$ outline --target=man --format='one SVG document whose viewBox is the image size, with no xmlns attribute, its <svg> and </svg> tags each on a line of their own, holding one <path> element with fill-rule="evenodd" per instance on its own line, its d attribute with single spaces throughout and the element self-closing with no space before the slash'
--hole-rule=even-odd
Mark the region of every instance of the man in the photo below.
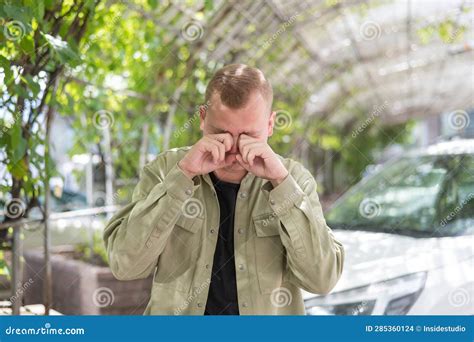
<svg viewBox="0 0 474 342">
<path fill-rule="evenodd" d="M 246 315 L 264 314 L 283 315 L 305 314 L 300 288 L 316 294 L 326 294 L 334 287 L 343 270 L 344 248 L 334 237 L 324 218 L 316 190 L 316 183 L 310 172 L 297 162 L 277 155 L 266 142 L 272 134 L 276 112 L 271 110 L 273 95 L 272 87 L 260 70 L 241 64 L 233 64 L 220 69 L 211 80 L 206 91 L 206 106 L 200 106 L 200 127 L 204 136 L 191 147 L 176 148 L 162 153 L 153 161 L 145 166 L 130 203 L 113 216 L 105 229 L 104 238 L 112 272 L 118 279 L 125 280 L 144 278 L 154 272 L 152 293 L 144 315 L 158 314 L 213 315 L 221 314 Z"/>
</svg>

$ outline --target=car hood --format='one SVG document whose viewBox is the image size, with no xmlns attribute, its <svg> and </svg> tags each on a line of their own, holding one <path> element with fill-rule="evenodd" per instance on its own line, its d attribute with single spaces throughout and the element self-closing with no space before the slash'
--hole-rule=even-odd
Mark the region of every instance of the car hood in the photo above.
<svg viewBox="0 0 474 342">
<path fill-rule="evenodd" d="M 370 284 L 408 274 L 431 269 L 439 267 L 447 263 L 455 263 L 473 256 L 472 236 L 457 237 L 419 238 L 393 234 L 363 231 L 333 230 L 336 239 L 344 245 L 345 255 L 343 272 L 339 281 L 331 292 L 337 292 Z M 314 294 L 303 291 L 303 298 L 314 297 Z"/>
</svg>

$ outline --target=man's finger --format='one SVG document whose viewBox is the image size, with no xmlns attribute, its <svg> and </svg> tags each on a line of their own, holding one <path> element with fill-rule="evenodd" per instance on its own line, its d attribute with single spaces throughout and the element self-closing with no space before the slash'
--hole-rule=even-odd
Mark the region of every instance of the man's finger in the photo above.
<svg viewBox="0 0 474 342">
<path fill-rule="evenodd" d="M 256 148 L 262 145 L 262 143 L 260 142 L 250 142 L 248 143 L 243 145 L 242 149 L 241 150 L 240 149 L 243 160 L 247 163 L 249 163 L 248 156 L 248 155 L 251 150 Z"/>
<path fill-rule="evenodd" d="M 206 135 L 210 138 L 214 140 L 216 140 L 223 144 L 224 144 L 226 152 L 230 150 L 232 147 L 233 143 L 233 139 L 231 134 L 229 133 L 220 133 L 218 134 L 212 134 Z"/>
<path fill-rule="evenodd" d="M 225 148 L 224 144 L 217 140 L 212 139 L 208 139 L 208 142 L 214 145 L 218 148 L 219 154 L 218 162 L 220 163 L 224 161 L 225 157 Z"/>
<path fill-rule="evenodd" d="M 254 160 L 257 156 L 261 158 L 265 151 L 266 146 L 260 145 L 258 146 L 253 147 L 255 148 L 250 147 L 247 156 L 247 161 L 252 167 L 254 163 Z"/>
<path fill-rule="evenodd" d="M 208 140 L 206 141 L 204 141 L 203 146 L 205 151 L 211 153 L 213 159 L 213 163 L 217 163 L 219 159 L 219 150 L 216 144 L 213 143 Z"/>
<path fill-rule="evenodd" d="M 256 139 L 244 134 L 242 134 L 239 136 L 238 143 L 238 147 L 241 152 L 241 150 L 242 148 L 247 145 L 256 142 L 261 142 L 260 140 Z"/>
</svg>

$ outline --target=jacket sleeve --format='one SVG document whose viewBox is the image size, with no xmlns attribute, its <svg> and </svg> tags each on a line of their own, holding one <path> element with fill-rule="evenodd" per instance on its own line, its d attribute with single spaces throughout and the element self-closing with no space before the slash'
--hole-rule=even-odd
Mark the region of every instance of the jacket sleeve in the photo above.
<svg viewBox="0 0 474 342">
<path fill-rule="evenodd" d="M 133 192 L 132 201 L 113 216 L 106 225 L 103 236 L 111 271 L 118 280 L 129 280 L 145 278 L 153 271 L 164 248 L 186 200 L 192 197 L 193 193 L 199 185 L 187 177 L 175 163 L 166 176 L 160 176 L 160 161 L 146 165 L 142 170 L 139 182 Z"/>
<path fill-rule="evenodd" d="M 345 252 L 342 244 L 335 239 L 331 230 L 326 223 L 316 190 L 317 184 L 310 172 L 298 164 L 296 173 L 291 171 L 285 180 L 270 191 L 269 198 L 270 204 L 281 222 L 280 229 L 280 236 L 287 253 L 287 263 L 290 273 L 291 280 L 298 286 L 309 292 L 317 294 L 328 294 L 336 284 L 342 274 Z"/>
</svg>

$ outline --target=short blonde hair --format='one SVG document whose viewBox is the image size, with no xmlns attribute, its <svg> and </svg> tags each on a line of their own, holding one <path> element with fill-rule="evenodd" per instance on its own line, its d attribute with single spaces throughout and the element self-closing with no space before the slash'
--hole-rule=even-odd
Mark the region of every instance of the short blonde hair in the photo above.
<svg viewBox="0 0 474 342">
<path fill-rule="evenodd" d="M 240 109 L 246 105 L 250 96 L 254 91 L 258 91 L 268 103 L 271 109 L 273 98 L 273 90 L 270 83 L 259 69 L 242 64 L 231 64 L 221 68 L 214 74 L 207 87 L 205 97 L 206 103 L 210 103 L 213 95 L 218 94 L 222 103 L 226 106 L 235 109 Z"/>
</svg>

